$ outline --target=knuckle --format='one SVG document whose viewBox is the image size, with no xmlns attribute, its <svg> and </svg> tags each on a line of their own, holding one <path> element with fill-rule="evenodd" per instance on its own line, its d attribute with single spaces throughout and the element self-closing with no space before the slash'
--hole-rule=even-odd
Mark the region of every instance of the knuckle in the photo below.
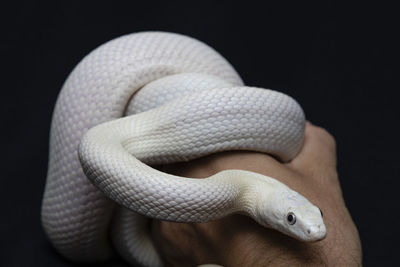
<svg viewBox="0 0 400 267">
<path fill-rule="evenodd" d="M 329 131 L 322 127 L 318 126 L 313 126 L 315 134 L 321 138 L 324 142 L 325 143 L 331 147 L 335 148 L 336 146 L 336 141 L 334 137 Z"/>
<path fill-rule="evenodd" d="M 323 137 L 326 143 L 331 147 L 335 148 L 336 146 L 336 141 L 333 135 L 325 129 L 321 128 L 323 129 L 322 132 Z"/>
</svg>

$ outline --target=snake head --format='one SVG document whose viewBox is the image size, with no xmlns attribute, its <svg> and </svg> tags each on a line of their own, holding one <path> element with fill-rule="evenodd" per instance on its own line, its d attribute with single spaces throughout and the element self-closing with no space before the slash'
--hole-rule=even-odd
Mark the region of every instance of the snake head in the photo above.
<svg viewBox="0 0 400 267">
<path fill-rule="evenodd" d="M 283 214 L 282 223 L 285 227 L 283 232 L 293 237 L 302 241 L 310 242 L 317 241 L 324 239 L 326 235 L 326 228 L 323 219 L 322 211 L 319 208 L 312 204 L 306 199 L 297 193 L 295 193 L 299 196 L 296 196 L 298 202 L 300 198 L 303 198 L 304 203 L 295 205 L 293 203 L 287 206 L 286 210 Z"/>
<path fill-rule="evenodd" d="M 257 216 L 257 221 L 264 226 L 272 228 L 301 241 L 308 242 L 318 241 L 324 239 L 326 235 L 326 228 L 323 219 L 323 215 L 321 210 L 310 202 L 304 197 L 298 193 L 287 188 L 279 192 L 275 192 L 268 197 L 268 201 L 263 203 L 258 203 Z"/>
</svg>

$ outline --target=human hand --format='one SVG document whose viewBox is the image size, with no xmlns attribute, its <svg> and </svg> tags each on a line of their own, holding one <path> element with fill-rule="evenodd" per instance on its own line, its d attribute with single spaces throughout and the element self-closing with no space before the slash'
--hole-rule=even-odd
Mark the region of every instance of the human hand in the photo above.
<svg viewBox="0 0 400 267">
<path fill-rule="evenodd" d="M 279 232 L 261 226 L 250 218 L 240 215 L 233 215 L 213 222 L 185 224 L 154 220 L 152 226 L 152 236 L 163 260 L 167 266 L 194 266 L 206 263 L 215 263 L 225 266 L 258 266 L 291 264 L 302 265 L 357 266 L 361 265 L 361 246 L 358 232 L 344 203 L 336 168 L 336 153 L 335 140 L 328 132 L 321 128 L 307 123 L 305 131 L 305 140 L 302 149 L 297 157 L 289 163 L 284 164 L 265 154 L 255 152 L 241 151 L 225 152 L 212 155 L 186 163 L 179 163 L 167 166 L 163 171 L 182 176 L 204 178 L 226 169 L 241 169 L 255 172 L 276 178 L 304 196 L 323 211 L 323 216 L 327 231 L 327 235 L 324 240 L 313 243 L 304 243 L 284 235 Z"/>
</svg>

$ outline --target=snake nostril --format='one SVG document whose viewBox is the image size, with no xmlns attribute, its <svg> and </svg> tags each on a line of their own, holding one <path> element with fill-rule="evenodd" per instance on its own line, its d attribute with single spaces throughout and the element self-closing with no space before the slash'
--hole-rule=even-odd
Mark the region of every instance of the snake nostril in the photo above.
<svg viewBox="0 0 400 267">
<path fill-rule="evenodd" d="M 311 233 L 310 229 L 307 229 L 307 233 L 310 234 Z"/>
</svg>

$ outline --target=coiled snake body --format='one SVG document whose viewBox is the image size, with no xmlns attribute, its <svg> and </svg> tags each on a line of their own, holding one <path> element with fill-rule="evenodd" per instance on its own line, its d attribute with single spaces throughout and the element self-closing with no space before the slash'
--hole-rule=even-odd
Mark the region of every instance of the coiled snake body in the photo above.
<svg viewBox="0 0 400 267">
<path fill-rule="evenodd" d="M 319 209 L 302 196 L 275 179 L 247 171 L 227 170 L 205 179 L 182 178 L 161 172 L 147 165 L 186 161 L 220 151 L 233 150 L 251 150 L 269 153 L 284 161 L 292 159 L 301 148 L 305 122 L 301 108 L 293 99 L 283 94 L 270 90 L 244 86 L 240 78 L 228 62 L 212 49 L 199 41 L 177 34 L 157 32 L 144 32 L 124 36 L 111 41 L 93 51 L 73 70 L 59 95 L 53 116 L 51 131 L 49 167 L 42 209 L 42 222 L 48 237 L 59 252 L 69 259 L 77 261 L 99 261 L 111 258 L 114 249 L 130 262 L 146 266 L 158 266 L 162 265 L 147 232 L 147 217 L 180 222 L 203 222 L 217 219 L 232 213 L 240 213 L 251 217 L 263 226 L 272 228 L 304 241 L 314 241 L 325 237 L 325 228 Z"/>
</svg>

